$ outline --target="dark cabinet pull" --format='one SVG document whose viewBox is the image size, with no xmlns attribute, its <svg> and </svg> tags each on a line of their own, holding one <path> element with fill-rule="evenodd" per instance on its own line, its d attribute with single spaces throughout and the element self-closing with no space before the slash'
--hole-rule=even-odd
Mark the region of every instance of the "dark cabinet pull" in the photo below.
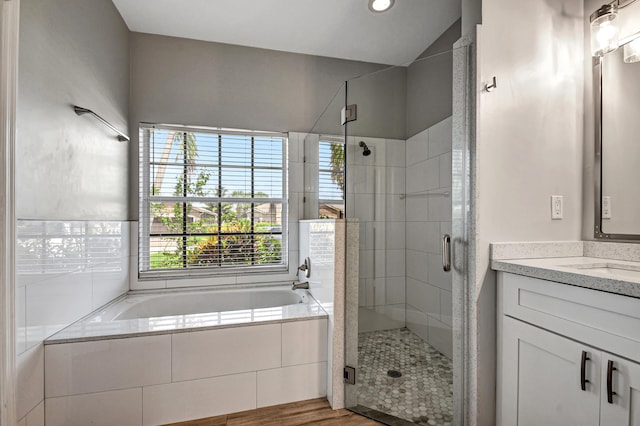
<svg viewBox="0 0 640 426">
<path fill-rule="evenodd" d="M 591 359 L 588 356 L 587 352 L 583 350 L 582 352 L 581 363 L 581 374 L 580 378 L 581 388 L 582 391 L 586 391 L 586 383 L 591 383 L 586 378 L 586 362 Z"/>
<path fill-rule="evenodd" d="M 614 362 L 612 360 L 608 360 L 607 371 L 607 399 L 608 403 L 613 404 L 613 395 L 618 395 L 613 390 L 613 371 L 618 370 L 613 366 Z"/>
</svg>

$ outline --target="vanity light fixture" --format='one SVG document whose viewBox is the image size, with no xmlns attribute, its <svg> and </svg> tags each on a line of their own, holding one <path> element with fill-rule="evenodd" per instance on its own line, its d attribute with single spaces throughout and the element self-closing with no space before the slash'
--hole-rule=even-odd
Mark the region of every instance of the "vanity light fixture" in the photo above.
<svg viewBox="0 0 640 426">
<path fill-rule="evenodd" d="M 369 0 L 368 6 L 371 11 L 374 12 L 379 13 L 387 11 L 394 5 L 395 0 Z"/>
<path fill-rule="evenodd" d="M 604 5 L 594 12 L 590 17 L 591 48 L 592 56 L 597 57 L 601 57 L 608 53 L 617 49 L 619 45 L 618 35 L 619 30 L 616 25 L 616 21 L 618 9 L 617 2 L 612 4 Z"/>
<path fill-rule="evenodd" d="M 640 62 L 640 36 L 624 45 L 624 63 L 631 63 Z"/>
<path fill-rule="evenodd" d="M 618 0 L 614 0 L 613 2 L 603 5 L 590 16 L 591 53 L 595 57 L 601 57 L 610 52 L 615 51 L 620 45 L 619 34 L 619 30 L 617 23 L 618 11 L 636 2 L 638 0 L 628 0 L 624 1 Z"/>
</svg>

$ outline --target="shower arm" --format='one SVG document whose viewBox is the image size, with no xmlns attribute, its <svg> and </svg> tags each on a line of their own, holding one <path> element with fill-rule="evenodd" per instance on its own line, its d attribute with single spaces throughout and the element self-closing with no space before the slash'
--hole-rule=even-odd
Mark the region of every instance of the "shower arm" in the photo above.
<svg viewBox="0 0 640 426">
<path fill-rule="evenodd" d="M 118 141 L 123 142 L 129 142 L 130 138 L 129 137 L 96 113 L 89 109 L 74 105 L 74 111 L 78 116 L 86 114 L 89 114 L 96 118 L 99 121 L 116 133 L 117 133 L 117 137 Z"/>
</svg>

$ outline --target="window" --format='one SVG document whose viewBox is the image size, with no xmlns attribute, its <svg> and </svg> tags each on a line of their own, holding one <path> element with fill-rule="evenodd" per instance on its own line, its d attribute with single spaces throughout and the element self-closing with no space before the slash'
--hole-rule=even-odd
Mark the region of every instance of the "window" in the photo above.
<svg viewBox="0 0 640 426">
<path fill-rule="evenodd" d="M 140 129 L 141 152 L 140 181 L 141 193 L 139 267 L 141 272 L 218 271 L 281 269 L 286 266 L 286 194 L 284 158 L 286 138 L 285 134 L 172 126 L 142 125 Z"/>
<path fill-rule="evenodd" d="M 324 137 L 320 137 L 319 146 L 319 189 L 318 194 L 319 218 L 340 218 L 344 217 L 344 199 L 345 177 L 344 161 L 345 144 L 341 138 Z"/>
</svg>

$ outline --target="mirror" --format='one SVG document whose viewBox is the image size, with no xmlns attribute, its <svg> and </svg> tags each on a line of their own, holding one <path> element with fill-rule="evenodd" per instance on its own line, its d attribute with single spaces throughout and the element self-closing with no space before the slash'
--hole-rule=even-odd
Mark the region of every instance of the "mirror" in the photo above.
<svg viewBox="0 0 640 426">
<path fill-rule="evenodd" d="M 624 49 L 621 45 L 616 51 L 606 55 L 594 67 L 596 126 L 596 162 L 595 166 L 596 178 L 596 206 L 595 235 L 596 239 L 619 240 L 640 240 L 640 62 L 624 63 Z"/>
</svg>

